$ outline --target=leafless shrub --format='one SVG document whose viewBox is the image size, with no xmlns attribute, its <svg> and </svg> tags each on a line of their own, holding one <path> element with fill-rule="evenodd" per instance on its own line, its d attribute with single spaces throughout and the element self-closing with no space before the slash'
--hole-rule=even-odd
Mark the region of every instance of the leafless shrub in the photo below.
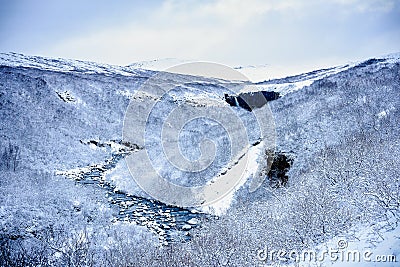
<svg viewBox="0 0 400 267">
<path fill-rule="evenodd" d="M 20 149 L 18 145 L 14 145 L 10 142 L 9 141 L 8 145 L 5 145 L 2 154 L 1 152 L 0 170 L 9 170 L 16 171 L 17 168 L 19 163 L 20 157 Z"/>
</svg>

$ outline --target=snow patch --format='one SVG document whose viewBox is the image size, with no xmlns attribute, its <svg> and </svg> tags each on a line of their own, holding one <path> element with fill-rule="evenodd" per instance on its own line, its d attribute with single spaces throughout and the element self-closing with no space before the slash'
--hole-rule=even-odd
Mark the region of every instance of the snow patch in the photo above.
<svg viewBox="0 0 400 267">
<path fill-rule="evenodd" d="M 379 119 L 383 119 L 383 118 L 388 116 L 391 112 L 395 111 L 396 109 L 396 108 L 392 106 L 388 108 L 376 114 L 376 115 L 378 118 Z"/>
<path fill-rule="evenodd" d="M 132 99 L 133 98 L 135 94 L 133 93 L 128 90 L 117 90 L 116 94 L 124 96 L 128 98 L 128 99 Z"/>
<path fill-rule="evenodd" d="M 377 114 L 378 118 L 380 119 L 387 116 L 387 114 L 386 110 L 383 110 L 383 111 Z"/>
<path fill-rule="evenodd" d="M 149 195 L 144 192 L 137 184 L 135 180 L 131 175 L 125 160 L 120 160 L 114 168 L 105 172 L 105 180 L 115 185 L 115 189 L 122 192 L 127 192 L 131 195 L 143 197 L 149 199 L 153 199 Z"/>
<path fill-rule="evenodd" d="M 259 165 L 258 163 L 258 159 L 260 155 L 263 151 L 264 146 L 264 142 L 261 142 L 258 144 L 250 147 L 247 152 L 248 156 L 248 159 L 246 168 L 239 183 L 235 187 L 235 188 L 224 197 L 218 201 L 206 206 L 199 208 L 199 211 L 219 216 L 225 214 L 231 205 L 233 201 L 237 191 L 249 180 L 257 173 Z"/>
<path fill-rule="evenodd" d="M 315 80 L 313 79 L 309 79 L 311 80 L 299 81 L 301 82 L 288 83 L 276 84 L 256 85 L 256 88 L 260 91 L 273 91 L 278 93 L 281 97 L 287 94 L 292 92 L 297 91 L 307 86 L 310 86 Z M 245 87 L 249 89 L 245 91 L 250 93 L 250 87 Z"/>
</svg>

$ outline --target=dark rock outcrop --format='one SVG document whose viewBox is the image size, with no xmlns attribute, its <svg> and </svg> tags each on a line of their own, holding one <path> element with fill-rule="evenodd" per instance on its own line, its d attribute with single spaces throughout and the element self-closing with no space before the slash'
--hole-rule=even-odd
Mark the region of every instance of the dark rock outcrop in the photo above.
<svg viewBox="0 0 400 267">
<path fill-rule="evenodd" d="M 268 176 L 270 183 L 271 187 L 275 187 L 274 188 L 282 186 L 286 186 L 286 185 L 288 181 L 288 177 L 287 173 L 289 170 L 293 162 L 293 159 L 283 153 L 276 153 L 274 157 L 274 160 L 271 166 L 271 168 L 268 174 Z"/>
<path fill-rule="evenodd" d="M 234 106 L 243 108 L 249 111 L 252 111 L 253 109 L 260 108 L 265 105 L 268 101 L 276 100 L 280 97 L 279 93 L 272 91 L 260 91 L 258 92 L 254 92 L 242 93 L 236 96 L 231 96 L 227 94 L 225 94 L 225 100 L 230 106 Z"/>
</svg>

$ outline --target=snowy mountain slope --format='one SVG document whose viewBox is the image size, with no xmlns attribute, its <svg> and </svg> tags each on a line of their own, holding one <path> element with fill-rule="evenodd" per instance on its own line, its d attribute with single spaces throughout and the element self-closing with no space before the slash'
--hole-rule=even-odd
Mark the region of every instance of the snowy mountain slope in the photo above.
<svg viewBox="0 0 400 267">
<path fill-rule="evenodd" d="M 133 63 L 126 66 L 127 68 L 132 69 L 140 69 L 149 70 L 160 71 L 164 71 L 171 67 L 185 63 L 192 62 L 194 61 L 192 60 L 184 60 L 173 58 L 166 58 L 164 59 L 157 59 L 149 61 L 142 61 Z"/>
<path fill-rule="evenodd" d="M 2 67 L 1 99 L 3 104 L 1 117 L 2 138 L 5 143 L 9 140 L 16 143 L 22 147 L 24 162 L 32 168 L 44 168 L 49 170 L 90 163 L 100 155 L 105 155 L 100 151 L 95 151 L 80 143 L 80 139 L 118 139 L 121 125 L 120 121 L 124 113 L 124 106 L 128 104 L 128 99 L 118 94 L 118 90 L 124 90 L 140 83 L 140 79 L 135 78 L 125 83 L 113 83 L 105 76 L 100 77 L 93 73 L 91 78 L 77 74 L 70 74 L 32 69 Z M 111 108 L 108 97 L 112 97 L 116 105 Z M 64 95 L 69 95 L 71 101 L 65 100 Z"/>
<path fill-rule="evenodd" d="M 114 161 L 122 150 L 134 147 L 133 158 L 140 164 L 145 144 L 136 131 L 142 123 L 143 110 L 137 110 L 129 142 L 122 138 L 124 116 L 130 102 L 137 108 L 155 107 L 148 117 L 149 123 L 147 144 L 152 148 L 149 153 L 159 171 L 171 175 L 170 180 L 181 185 L 194 185 L 214 182 L 211 177 L 226 170 L 218 167 L 227 166 L 225 129 L 211 120 L 202 119 L 188 124 L 180 133 L 185 158 L 196 159 L 204 153 L 198 146 L 204 136 L 214 141 L 221 150 L 217 151 L 218 159 L 214 165 L 199 176 L 185 176 L 160 156 L 159 134 L 163 129 L 159 122 L 165 120 L 174 126 L 175 120 L 168 120 L 167 112 L 176 108 L 182 108 L 180 115 L 205 113 L 217 116 L 227 111 L 246 122 L 250 130 L 247 140 L 252 147 L 246 147 L 252 163 L 245 173 L 249 178 L 255 173 L 265 177 L 265 181 L 257 191 L 250 193 L 249 184 L 242 181 L 239 188 L 218 205 L 209 207 L 208 212 L 221 215 L 221 219 L 204 221 L 206 231 L 196 230 L 193 242 L 186 243 L 176 253 L 181 254 L 191 248 L 197 265 L 202 265 L 204 251 L 221 249 L 222 256 L 212 254 L 212 265 L 232 250 L 237 257 L 229 259 L 233 266 L 260 265 L 256 258 L 249 259 L 263 244 L 290 249 L 313 248 L 340 235 L 349 236 L 356 229 L 371 229 L 371 224 L 385 224 L 399 219 L 399 172 L 400 145 L 399 141 L 400 95 L 400 61 L 397 55 L 372 59 L 351 66 L 321 70 L 251 85 L 251 90 L 280 90 L 282 97 L 269 103 L 275 120 L 277 153 L 293 160 L 287 169 L 286 181 L 276 186 L 271 181 L 271 174 L 257 170 L 267 162 L 262 156 L 265 151 L 257 149 L 258 134 L 253 116 L 257 110 L 251 112 L 238 107 L 231 108 L 224 98 L 231 85 L 236 89 L 244 84 L 205 78 L 165 73 L 157 82 L 154 91 L 142 90 L 141 86 L 158 72 L 75 61 L 50 59 L 12 54 L 2 54 L 0 73 L 0 143 L 5 152 L 2 157 L 12 156 L 15 151 L 11 143 L 21 149 L 15 174 L 10 168 L 1 172 L 1 218 L 8 218 L 18 208 L 9 200 L 25 192 L 31 202 L 40 198 L 40 187 L 51 194 L 51 200 L 44 200 L 52 209 L 46 213 L 56 216 L 58 203 L 63 214 L 79 212 L 81 219 L 98 224 L 99 228 L 133 225 L 129 219 L 130 212 L 148 229 L 165 233 L 175 225 L 157 222 L 148 219 L 158 213 L 162 222 L 166 217 L 171 223 L 170 206 L 157 206 L 150 200 L 136 210 L 131 194 L 150 198 L 131 180 L 125 161 Z M 25 182 L 39 173 L 76 171 L 94 179 L 77 183 L 77 189 L 71 181 L 59 183 L 69 193 L 61 194 L 65 201 L 55 198 L 62 189 L 51 190 L 60 177 L 51 177 L 44 184 L 34 177 L 32 184 Z M 26 219 L 26 231 L 35 220 L 42 222 L 47 220 L 45 215 L 35 216 L 40 208 L 24 203 L 23 208 L 33 219 Z M 16 187 L 24 185 L 28 190 L 17 190 L 18 195 L 10 193 L 9 179 L 24 178 Z M 1 233 L 13 233 L 9 227 L 14 219 L 6 219 Z M 396 244 L 397 230 L 382 233 Z M 91 194 L 86 186 L 94 181 L 99 185 Z M 183 225 L 185 232 L 195 227 L 184 220 Z M 160 212 L 153 210 L 145 216 L 139 216 L 155 205 Z M 167 132 L 165 140 L 172 144 L 172 132 Z M 159 92 L 170 86 L 173 90 L 160 96 Z M 77 200 L 90 203 L 90 209 L 85 208 L 85 203 L 73 204 Z M 80 187 L 86 188 L 82 193 L 92 200 L 85 200 L 79 191 Z M 112 215 L 121 219 L 116 223 L 110 223 Z M 228 125 L 232 118 L 218 118 Z M 35 195 L 29 197 L 29 188 L 34 188 Z M 234 125 L 232 136 L 236 136 L 236 123 L 230 123 Z M 150 258 L 158 253 L 140 256 Z M 189 211 L 176 209 L 177 214 Z"/>
<path fill-rule="evenodd" d="M 282 241 L 282 247 L 288 251 L 291 247 L 297 251 L 319 249 L 318 245 L 332 247 L 342 237 L 349 242 L 349 250 L 357 249 L 361 251 L 370 250 L 375 255 L 394 255 L 398 260 L 399 254 L 397 247 L 399 240 L 399 170 L 400 146 L 399 139 L 400 60 L 391 57 L 387 60 L 370 59 L 344 71 L 321 79 L 304 88 L 287 94 L 281 98 L 270 103 L 276 121 L 277 131 L 277 151 L 282 151 L 293 156 L 294 160 L 289 172 L 289 182 L 293 186 L 284 193 L 277 191 L 272 193 L 276 201 L 266 201 L 266 207 L 277 207 L 278 222 L 284 223 L 276 228 L 268 226 L 281 234 L 282 228 L 290 224 L 287 235 L 305 245 L 301 248 L 294 248 Z M 398 262 L 364 262 L 357 265 L 351 262 L 335 262 L 328 260 L 324 262 L 304 262 L 291 264 L 284 260 L 281 265 L 298 266 L 397 266 Z M 266 185 L 264 194 L 256 191 L 255 200 L 267 199 L 271 192 Z M 267 244 L 270 249 L 279 249 L 278 241 Z M 289 209 L 286 219 L 284 214 L 283 209 Z M 265 264 L 279 264 L 277 260 Z M 327 242 L 336 236 L 336 241 Z"/>
<path fill-rule="evenodd" d="M 91 74 L 113 75 L 117 74 L 125 76 L 139 76 L 143 74 L 147 77 L 150 72 L 144 72 L 138 69 L 120 66 L 104 64 L 86 61 L 57 58 L 50 58 L 38 56 L 31 56 L 15 53 L 0 53 L 0 64 L 4 66 L 15 67 L 22 67 L 61 72 L 69 72 Z"/>
<path fill-rule="evenodd" d="M 122 129 L 124 115 L 130 101 L 146 106 L 156 102 L 159 98 L 145 92 L 137 93 L 138 88 L 151 76 L 152 72 L 142 70 L 137 74 L 129 73 L 129 75 L 121 74 L 121 69 L 107 66 L 64 60 L 55 61 L 38 57 L 27 57 L 15 54 L 4 55 L 2 71 L 1 98 L 3 103 L 2 110 L 2 143 L 12 142 L 21 147 L 21 161 L 27 166 L 34 169 L 45 169 L 51 171 L 83 167 L 108 157 L 112 151 L 106 147 L 99 149 L 93 149 L 80 141 L 85 140 L 96 140 L 102 142 L 122 139 Z M 164 79 L 159 80 L 161 87 L 173 87 L 177 84 L 184 83 L 185 87 L 178 87 L 163 97 L 169 98 L 159 107 L 158 116 L 162 116 L 163 111 L 187 104 L 187 108 L 207 110 L 208 115 L 225 110 L 230 111 L 229 105 L 222 99 L 228 85 L 221 86 L 216 80 L 198 77 L 194 83 L 190 77 L 166 73 Z M 182 184 L 195 183 L 199 184 L 209 180 L 219 172 L 221 167 L 227 164 L 226 159 L 216 164 L 212 174 L 184 178 L 177 173 L 173 175 L 175 183 Z M 139 190 L 130 176 L 114 174 L 121 179 L 112 178 L 119 189 L 131 189 L 131 193 L 149 197 Z M 187 145 L 195 145 L 186 132 L 192 132 L 196 129 L 216 129 L 212 122 L 205 120 L 186 128 L 182 135 L 188 135 Z M 243 120 L 255 123 L 249 112 L 236 108 L 236 114 Z M 172 170 L 169 162 L 165 161 L 158 166 L 166 173 Z M 216 140 L 223 138 L 224 128 L 209 135 Z M 257 142 L 256 132 L 249 132 L 250 144 Z M 196 157 L 196 149 L 190 157 Z M 14 56 L 13 60 L 5 60 Z"/>
<path fill-rule="evenodd" d="M 279 92 L 281 96 L 301 89 L 312 84 L 313 82 L 330 76 L 350 69 L 356 67 L 375 63 L 379 66 L 383 66 L 389 64 L 398 62 L 400 59 L 400 53 L 395 53 L 384 56 L 378 57 L 364 61 L 355 62 L 351 62 L 347 64 L 329 68 L 316 70 L 309 72 L 282 78 L 276 78 L 273 76 L 265 76 L 268 71 L 268 67 L 263 66 L 259 67 L 239 67 L 237 69 L 246 75 L 249 71 L 249 77 L 257 77 L 249 80 L 256 84 L 259 90 Z"/>
<path fill-rule="evenodd" d="M 105 151 L 90 149 L 78 141 L 94 139 L 104 141 L 121 139 L 122 120 L 128 104 L 135 94 L 135 90 L 147 80 L 153 73 L 148 71 L 128 72 L 124 67 L 110 66 L 87 62 L 24 56 L 19 54 L 2 54 L 2 64 L 9 67 L 2 67 L 3 89 L 1 97 L 10 102 L 3 108 L 2 133 L 3 139 L 27 145 L 22 149 L 30 166 L 56 168 L 61 169 L 70 166 L 80 167 L 99 157 L 105 157 Z M 360 73 L 366 68 L 376 67 L 376 71 L 386 68 L 388 64 L 396 64 L 396 54 L 381 60 L 359 64 L 322 70 L 257 84 L 255 88 L 262 89 L 275 90 L 284 94 L 295 91 L 305 84 L 309 85 L 316 80 L 322 80 L 329 85 L 333 78 L 361 67 Z M 228 106 L 223 100 L 225 88 L 212 85 L 215 80 L 199 77 L 197 83 L 191 83 L 187 88 L 171 91 L 172 102 L 186 103 L 190 105 L 204 107 L 209 105 L 213 109 L 219 106 L 223 108 Z M 278 123 L 287 122 L 292 117 L 287 109 L 283 109 L 282 103 L 289 103 L 294 100 L 299 101 L 297 94 L 291 94 L 271 103 Z M 326 102 L 331 106 L 341 97 L 330 92 L 327 100 L 322 99 L 309 105 L 303 103 L 302 107 L 315 110 L 320 109 L 319 104 Z M 313 135 L 298 136 L 298 129 L 292 129 L 294 133 L 285 133 L 286 140 L 305 140 L 305 144 L 315 142 Z M 285 151 L 298 151 L 299 142 L 295 141 L 278 148 Z M 341 134 L 339 129 L 348 129 L 353 127 L 341 125 L 332 135 L 337 136 L 329 139 L 334 143 Z M 308 111 L 302 110 L 301 112 L 308 115 L 301 119 L 310 120 L 307 116 L 315 116 L 312 110 Z M 176 79 L 177 84 L 183 76 L 172 74 L 169 79 Z M 248 113 L 238 109 L 239 114 L 245 118 Z M 308 101 L 304 93 L 299 93 L 304 101 Z M 379 111 L 396 110 L 393 106 Z M 186 183 L 177 176 L 175 182 Z M 313 145 L 312 149 L 319 149 L 319 145 Z M 281 127 L 290 128 L 290 125 L 286 124 Z M 21 81 L 25 86 L 20 89 Z M 199 179 L 194 179 L 197 183 L 201 183 Z M 140 104 L 144 99 L 138 99 Z M 41 130 L 48 129 L 47 133 Z M 297 105 L 292 108 L 301 107 Z"/>
<path fill-rule="evenodd" d="M 295 91 L 277 100 L 270 103 L 272 109 L 276 119 L 278 135 L 283 145 L 282 150 L 287 151 L 301 151 L 301 147 L 310 151 L 315 151 L 321 149 L 326 145 L 333 145 L 343 142 L 343 136 L 367 129 L 374 125 L 376 131 L 382 123 L 381 116 L 390 110 L 384 120 L 394 119 L 398 113 L 400 104 L 398 100 L 400 96 L 398 88 L 399 68 L 399 60 L 395 63 L 363 65 L 362 67 L 356 66 L 347 70 L 317 81 L 301 90 Z"/>
</svg>

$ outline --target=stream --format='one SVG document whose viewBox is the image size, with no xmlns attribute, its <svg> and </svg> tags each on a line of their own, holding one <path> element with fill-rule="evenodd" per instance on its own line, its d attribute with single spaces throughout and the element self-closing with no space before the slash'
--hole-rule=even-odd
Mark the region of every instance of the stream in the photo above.
<svg viewBox="0 0 400 267">
<path fill-rule="evenodd" d="M 111 207 L 117 208 L 118 213 L 113 220 L 114 222 L 121 221 L 136 223 L 138 225 L 145 226 L 151 231 L 157 235 L 161 243 L 165 245 L 174 242 L 182 242 L 190 240 L 190 230 L 199 227 L 201 220 L 209 218 L 211 216 L 197 211 L 165 204 L 159 201 L 131 195 L 117 190 L 116 187 L 105 179 L 105 172 L 114 168 L 118 162 L 134 151 L 132 150 L 114 152 L 110 158 L 101 164 L 96 164 L 86 167 L 63 172 L 59 172 L 56 174 L 65 176 L 74 180 L 79 184 L 87 186 L 97 186 L 101 188 L 105 191 L 109 203 Z"/>
</svg>

